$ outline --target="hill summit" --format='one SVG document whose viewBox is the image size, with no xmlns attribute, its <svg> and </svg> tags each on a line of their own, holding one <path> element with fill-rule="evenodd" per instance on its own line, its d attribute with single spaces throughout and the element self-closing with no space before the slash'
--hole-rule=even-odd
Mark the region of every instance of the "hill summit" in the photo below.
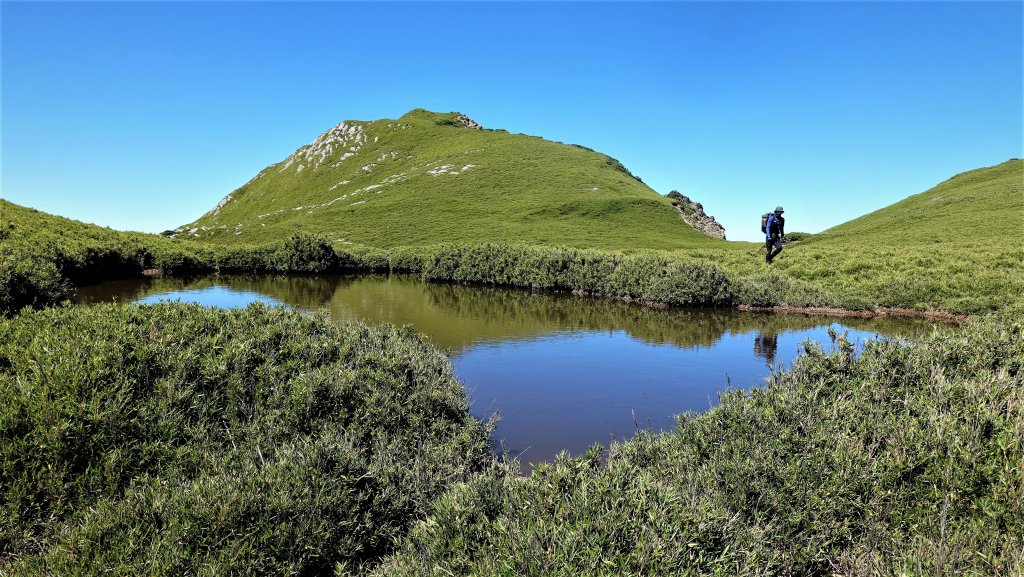
<svg viewBox="0 0 1024 577">
<path fill-rule="evenodd" d="M 501 130 L 486 129 L 466 115 L 415 109 L 395 120 L 343 121 L 278 163 L 267 167 L 197 220 L 173 231 L 175 236 L 228 243 L 270 241 L 300 230 L 327 235 L 332 241 L 386 247 L 458 242 L 521 242 L 601 248 L 678 248 L 715 242 L 685 222 L 671 200 L 658 194 L 613 158 L 590 149 Z"/>
</svg>

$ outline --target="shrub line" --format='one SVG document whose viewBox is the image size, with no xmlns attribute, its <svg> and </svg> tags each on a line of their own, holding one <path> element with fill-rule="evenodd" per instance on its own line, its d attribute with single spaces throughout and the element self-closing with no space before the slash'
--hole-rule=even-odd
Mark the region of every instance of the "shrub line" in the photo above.
<svg viewBox="0 0 1024 577">
<path fill-rule="evenodd" d="M 0 315 L 9 315 L 26 306 L 41 308 L 67 300 L 74 286 L 108 279 L 231 273 L 250 274 L 353 273 L 384 272 L 417 274 L 425 280 L 523 288 L 540 291 L 604 297 L 660 309 L 672 307 L 718 307 L 750 311 L 856 317 L 891 316 L 923 318 L 946 322 L 962 322 L 977 307 L 966 301 L 960 311 L 929 307 L 925 310 L 900 306 L 900 301 L 861 293 L 856 287 L 832 288 L 772 269 L 763 270 L 735 268 L 735 263 L 717 261 L 712 254 L 683 255 L 652 251 L 631 254 L 567 247 L 492 243 L 383 248 L 352 246 L 336 249 L 328 238 L 302 232 L 274 244 L 243 246 L 213 246 L 162 239 L 131 238 L 132 242 L 96 241 L 80 245 L 49 242 L 38 243 L 20 242 L 0 247 Z"/>
</svg>

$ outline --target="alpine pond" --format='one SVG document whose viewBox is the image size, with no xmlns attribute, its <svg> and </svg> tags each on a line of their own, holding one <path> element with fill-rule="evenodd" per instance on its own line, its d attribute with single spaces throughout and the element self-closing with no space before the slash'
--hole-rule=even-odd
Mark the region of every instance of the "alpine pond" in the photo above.
<svg viewBox="0 0 1024 577">
<path fill-rule="evenodd" d="M 399 275 L 226 276 L 191 279 L 170 278 L 110 281 L 77 289 L 77 303 L 185 301 L 220 307 L 243 307 L 254 302 L 285 305 L 308 311 L 326 310 L 333 319 L 411 325 L 446 350 L 471 400 L 474 415 L 485 420 L 496 412 L 500 417 L 493 439 L 496 451 L 520 459 L 527 471 L 530 463 L 547 461 L 563 449 L 577 456 L 593 444 L 631 437 L 638 428 L 670 429 L 681 412 L 701 412 L 715 405 L 719 391 L 759 386 L 772 370 L 788 366 L 808 340 L 832 349 L 835 335 L 844 333 L 855 344 L 877 336 L 905 339 L 934 329 L 931 323 L 883 318 L 869 320 L 747 313 L 706 309 L 658 310 L 619 301 L 509 289 L 424 282 L 416 277 Z"/>
</svg>

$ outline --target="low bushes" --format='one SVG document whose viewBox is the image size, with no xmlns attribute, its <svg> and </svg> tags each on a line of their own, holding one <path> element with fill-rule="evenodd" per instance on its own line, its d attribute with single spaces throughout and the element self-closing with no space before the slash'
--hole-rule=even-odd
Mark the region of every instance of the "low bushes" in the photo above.
<svg viewBox="0 0 1024 577">
<path fill-rule="evenodd" d="M 450 483 L 464 479 L 490 461 L 486 426 L 470 417 L 466 398 L 445 357 L 408 330 L 387 326 L 375 329 L 260 306 L 228 311 L 178 304 L 149 306 L 56 307 L 0 322 L 0 476 L 0 572 L 22 575 L 181 574 L 331 574 L 337 565 L 355 570 L 372 565 Z"/>
<path fill-rule="evenodd" d="M 40 307 L 62 300 L 70 295 L 72 287 L 69 281 L 61 275 L 53 259 L 21 246 L 0 243 L 0 316 L 29 306 Z"/>
</svg>

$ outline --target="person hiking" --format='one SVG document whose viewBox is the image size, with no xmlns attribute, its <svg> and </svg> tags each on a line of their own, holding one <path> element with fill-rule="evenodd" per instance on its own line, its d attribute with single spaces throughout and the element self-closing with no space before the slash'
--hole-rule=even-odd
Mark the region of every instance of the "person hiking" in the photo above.
<svg viewBox="0 0 1024 577">
<path fill-rule="evenodd" d="M 782 206 L 777 206 L 774 212 L 769 215 L 765 229 L 766 239 L 766 263 L 770 264 L 775 257 L 783 251 L 783 244 L 785 220 L 782 216 L 784 211 Z"/>
</svg>

